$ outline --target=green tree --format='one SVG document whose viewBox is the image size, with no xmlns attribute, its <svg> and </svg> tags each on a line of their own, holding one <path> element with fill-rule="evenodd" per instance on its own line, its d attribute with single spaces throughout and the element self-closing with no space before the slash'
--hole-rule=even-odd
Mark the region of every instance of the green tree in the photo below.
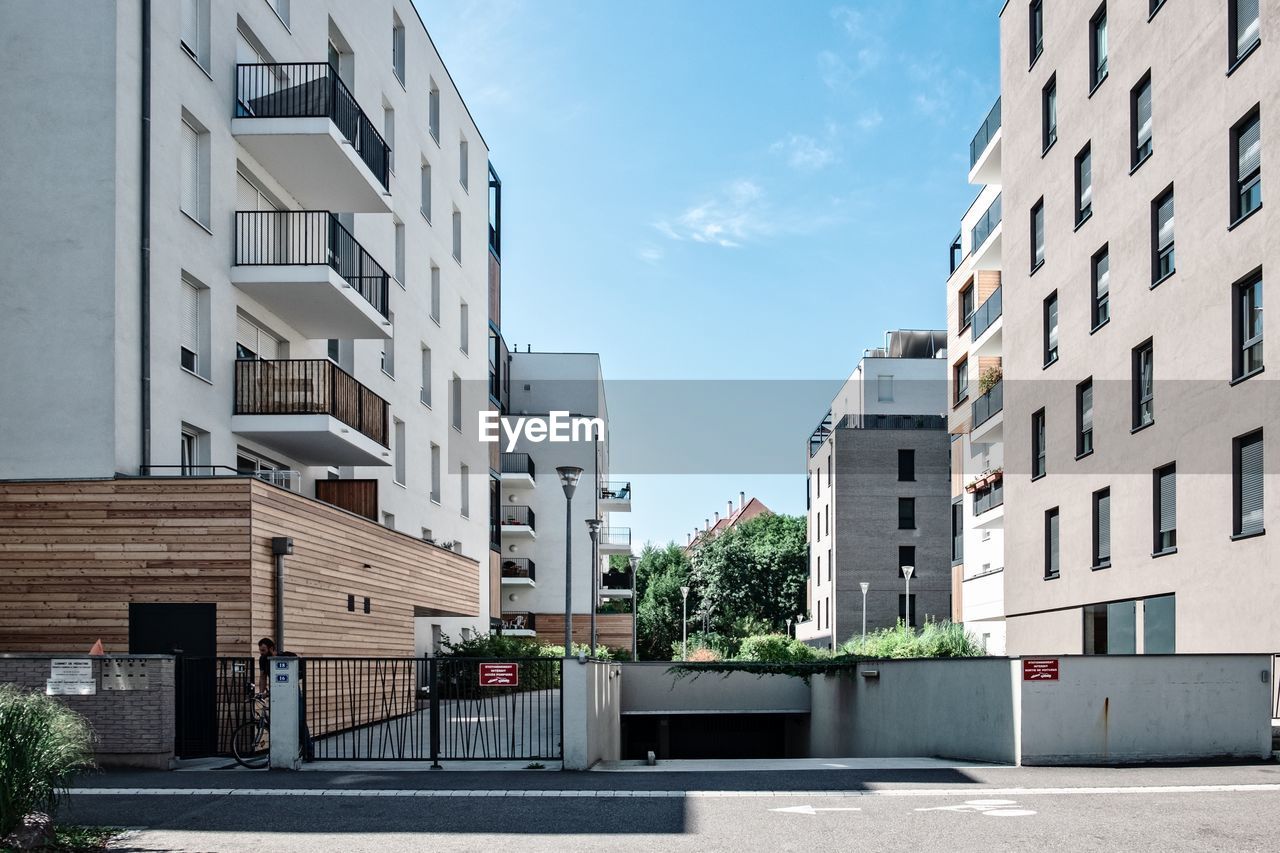
<svg viewBox="0 0 1280 853">
<path fill-rule="evenodd" d="M 660 548 L 648 543 L 643 549 L 637 565 L 636 594 L 639 601 L 637 612 L 637 635 L 642 660 L 667 660 L 673 643 L 681 639 L 681 598 L 680 587 L 689 583 L 690 564 L 682 548 L 673 543 Z M 692 615 L 696 601 L 691 593 L 689 607 Z"/>
<path fill-rule="evenodd" d="M 691 622 L 696 612 L 701 623 L 704 614 L 711 630 L 740 636 L 739 626 L 752 624 L 752 633 L 760 633 L 761 628 L 781 634 L 786 628 L 786 620 L 804 613 L 808 568 L 805 519 L 797 516 L 771 514 L 758 516 L 729 529 L 697 550 L 693 558 L 690 604 Z"/>
</svg>

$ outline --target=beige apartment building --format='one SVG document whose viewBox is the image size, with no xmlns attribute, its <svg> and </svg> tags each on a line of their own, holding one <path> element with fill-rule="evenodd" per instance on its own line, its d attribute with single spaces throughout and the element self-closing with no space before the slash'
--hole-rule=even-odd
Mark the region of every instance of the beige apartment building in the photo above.
<svg viewBox="0 0 1280 853">
<path fill-rule="evenodd" d="M 1261 165 L 1280 162 L 1275 121 L 1280 115 L 1280 0 L 1130 0 L 1090 3 L 1012 0 L 1001 14 L 1005 490 L 1007 648 L 1010 654 L 1071 653 L 1103 654 L 1273 651 L 1280 648 L 1280 578 L 1275 533 L 1266 536 L 1265 518 L 1280 506 L 1274 478 L 1263 474 L 1264 442 L 1277 427 L 1277 401 L 1264 368 L 1263 273 L 1280 267 L 1280 231 L 1262 206 Z"/>
</svg>

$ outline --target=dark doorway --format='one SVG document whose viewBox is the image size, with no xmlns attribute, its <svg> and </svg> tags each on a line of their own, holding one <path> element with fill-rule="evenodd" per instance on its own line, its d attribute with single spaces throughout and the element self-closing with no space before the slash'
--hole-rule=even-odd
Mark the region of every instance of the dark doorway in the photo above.
<svg viewBox="0 0 1280 853">
<path fill-rule="evenodd" d="M 180 758 L 216 755 L 218 746 L 216 628 L 216 605 L 211 603 L 131 603 L 129 607 L 129 646 L 131 654 L 175 654 L 175 752 Z"/>
<path fill-rule="evenodd" d="M 793 758 L 806 756 L 804 739 L 807 723 L 807 714 L 747 714 L 720 713 L 710 714 L 677 714 L 623 715 L 621 721 L 621 758 L 626 759 L 644 759 L 651 749 L 658 759 Z"/>
</svg>

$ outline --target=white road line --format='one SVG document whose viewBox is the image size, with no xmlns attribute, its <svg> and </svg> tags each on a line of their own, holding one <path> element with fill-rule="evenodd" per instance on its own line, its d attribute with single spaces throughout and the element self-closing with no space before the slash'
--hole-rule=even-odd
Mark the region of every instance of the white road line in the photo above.
<svg viewBox="0 0 1280 853">
<path fill-rule="evenodd" d="M 1280 784 L 1260 784 L 1099 787 L 991 788 L 882 789 L 835 791 L 604 790 L 477 790 L 473 791 L 405 789 L 258 789 L 126 788 L 83 787 L 70 789 L 71 795 L 88 796 L 321 796 L 368 797 L 408 796 L 436 798 L 510 797 L 649 798 L 683 797 L 692 799 L 765 797 L 799 799 L 828 799 L 882 797 L 967 797 L 975 795 L 1010 797 L 1045 795 L 1094 795 L 1280 792 Z"/>
</svg>

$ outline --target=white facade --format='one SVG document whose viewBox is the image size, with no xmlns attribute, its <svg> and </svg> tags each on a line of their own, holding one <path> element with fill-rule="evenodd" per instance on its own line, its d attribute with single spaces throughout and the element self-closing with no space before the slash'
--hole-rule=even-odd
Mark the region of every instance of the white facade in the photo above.
<svg viewBox="0 0 1280 853">
<path fill-rule="evenodd" d="M 297 474 L 264 474 L 311 497 L 320 479 L 376 480 L 378 520 L 409 536 L 428 537 L 488 565 L 488 450 L 475 435 L 476 412 L 487 407 L 488 149 L 409 0 L 274 2 L 266 0 L 175 0 L 150 4 L 149 252 L 142 264 L 141 4 L 100 0 L 52 4 L 21 0 L 5 5 L 2 27 L 12 35 L 0 63 L 22 84 L 0 92 L 5 115 L 28 117 L 0 128 L 7 156 L 0 177 L 12 202 L 0 215 L 6 266 L 0 297 L 0 359 L 7 367 L 0 379 L 0 478 L 63 478 L 280 468 Z M 445 633 L 487 628 L 488 582 L 482 567 L 480 617 L 445 621 Z M 149 271 L 150 356 L 144 372 L 143 281 Z M 384 136 L 392 166 L 382 179 L 378 136 Z M 149 404 L 144 404 L 144 373 L 149 374 Z"/>
</svg>

